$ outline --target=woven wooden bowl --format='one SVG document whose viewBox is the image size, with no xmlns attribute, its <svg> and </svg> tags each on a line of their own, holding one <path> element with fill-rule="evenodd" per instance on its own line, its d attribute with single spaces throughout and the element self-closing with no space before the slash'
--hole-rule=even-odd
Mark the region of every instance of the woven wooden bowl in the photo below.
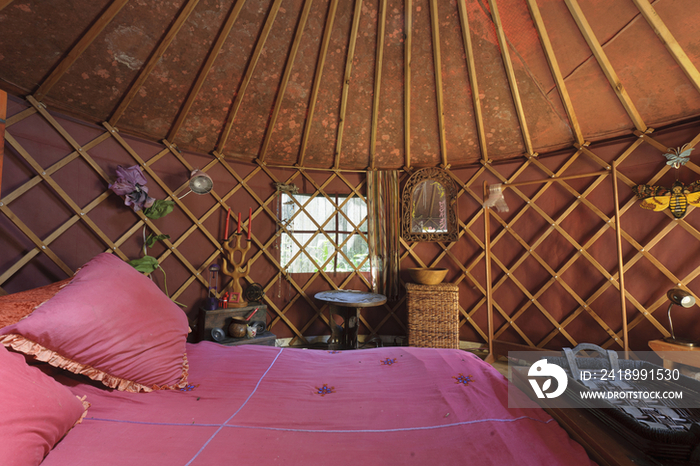
<svg viewBox="0 0 700 466">
<path fill-rule="evenodd" d="M 408 271 L 413 282 L 425 285 L 436 285 L 441 283 L 447 274 L 448 269 L 444 268 L 409 268 Z"/>
</svg>

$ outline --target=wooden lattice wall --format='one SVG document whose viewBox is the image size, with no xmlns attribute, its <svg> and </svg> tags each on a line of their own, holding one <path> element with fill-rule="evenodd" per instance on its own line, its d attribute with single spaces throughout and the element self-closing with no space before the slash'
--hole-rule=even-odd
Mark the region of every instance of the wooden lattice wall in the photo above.
<svg viewBox="0 0 700 466">
<path fill-rule="evenodd" d="M 628 339 L 631 349 L 645 350 L 647 340 L 669 335 L 665 314 L 667 289 L 677 286 L 698 294 L 700 218 L 691 207 L 686 218 L 674 221 L 668 213 L 642 211 L 630 188 L 643 182 L 668 186 L 675 180 L 675 170 L 666 166 L 662 153 L 686 143 L 697 144 L 700 123 L 594 146 L 583 146 L 552 156 L 449 170 L 459 189 L 460 239 L 453 243 L 402 243 L 401 267 L 438 266 L 450 268 L 447 280 L 460 286 L 460 339 L 485 342 L 488 336 L 488 295 L 493 309 L 494 339 L 552 349 L 587 341 L 620 350 L 624 341 L 620 288 L 625 289 Z M 144 231 L 171 236 L 148 251 L 160 261 L 168 279 L 156 271 L 153 278 L 174 300 L 183 303 L 192 323 L 208 288 L 208 266 L 220 260 L 226 210 L 245 212 L 254 209 L 250 281 L 265 287 L 271 331 L 295 344 L 306 344 L 311 336 L 329 335 L 328 309 L 312 297 L 316 292 L 334 288 L 369 289 L 368 276 L 358 272 L 285 275 L 279 263 L 276 183 L 290 183 L 313 195 L 343 194 L 364 199 L 366 188 L 364 172 L 307 170 L 240 163 L 219 157 L 182 152 L 167 141 L 155 143 L 124 136 L 108 124 L 93 126 L 51 113 L 30 97 L 27 102 L 11 99 L 8 110 L 0 215 L 0 286 L 3 292 L 19 291 L 65 278 L 98 252 L 111 251 L 126 260 L 141 257 Z M 127 207 L 108 188 L 117 165 L 142 165 L 152 197 L 177 200 L 173 214 L 153 221 Z M 403 297 L 363 315 L 361 333 L 368 335 L 406 335 L 405 303 Z M 506 188 L 505 198 L 510 207 L 509 213 L 490 212 L 491 287 L 486 283 L 483 182 L 520 184 L 526 181 L 538 182 Z M 215 181 L 210 195 L 180 197 L 186 192 L 189 171 L 194 168 L 205 170 Z M 700 327 L 691 311 L 677 313 L 679 333 L 700 338 Z M 697 178 L 700 168 L 692 161 L 679 171 L 680 179 L 687 183 Z M 619 198 L 617 218 L 611 172 L 617 172 Z M 550 178 L 597 172 L 601 174 L 559 182 Z M 616 218 L 620 223 L 619 257 Z M 621 256 L 624 275 L 618 273 Z"/>
</svg>

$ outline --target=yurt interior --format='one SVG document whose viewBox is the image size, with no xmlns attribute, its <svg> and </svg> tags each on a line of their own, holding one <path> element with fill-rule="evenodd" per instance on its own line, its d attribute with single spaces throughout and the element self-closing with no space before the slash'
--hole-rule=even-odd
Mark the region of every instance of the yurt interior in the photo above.
<svg viewBox="0 0 700 466">
<path fill-rule="evenodd" d="M 328 446 L 322 436 L 305 438 L 285 423 L 285 410 L 305 406 L 315 433 L 317 412 L 289 394 L 273 392 L 257 412 L 276 419 L 271 425 L 248 427 L 243 406 L 261 396 L 277 367 L 298 353 L 314 358 L 369 358 L 398 372 L 403 364 L 420 359 L 422 370 L 385 384 L 382 374 L 343 380 L 356 366 L 313 382 L 314 407 L 344 396 L 342 387 L 357 383 L 354 395 L 326 413 L 378 435 L 416 435 L 438 427 L 423 418 L 395 426 L 360 409 L 375 395 L 366 377 L 397 390 L 383 402 L 388 412 L 411 384 L 429 401 L 415 374 L 430 378 L 437 359 L 473 357 L 493 381 L 486 403 L 502 404 L 512 366 L 525 363 L 508 353 L 549 354 L 591 343 L 580 358 L 619 354 L 620 364 L 646 353 L 654 367 L 675 371 L 693 388 L 700 375 L 700 310 L 694 303 L 700 289 L 700 123 L 700 1 L 691 0 L 0 0 L 0 233 L 0 304 L 0 338 L 12 358 L 18 354 L 77 395 L 83 387 L 91 406 L 79 424 L 32 462 L 4 464 L 99 464 L 70 443 L 101 442 L 94 432 L 117 424 L 118 414 L 101 414 L 100 397 L 119 390 L 23 350 L 16 338 L 58 353 L 44 333 L 68 334 L 72 314 L 41 321 L 45 329 L 32 337 L 26 328 L 48 304 L 73 290 L 77 307 L 94 298 L 104 307 L 130 294 L 135 303 L 151 301 L 119 283 L 132 269 L 151 286 L 179 311 L 190 372 L 183 396 L 207 399 L 204 373 L 223 371 L 224 362 L 246 361 L 232 381 L 258 372 L 251 360 L 265 362 L 236 418 L 240 425 L 211 435 L 211 443 L 174 439 L 162 461 L 134 447 L 128 462 L 98 460 L 103 464 L 218 464 L 240 458 L 240 464 L 357 464 L 424 464 L 445 447 L 445 464 L 697 464 L 700 459 L 700 427 L 692 421 L 673 428 L 696 437 L 680 456 L 651 451 L 620 427 L 583 407 L 549 407 L 530 415 L 556 433 L 539 433 L 546 443 L 572 442 L 570 458 L 550 445 L 545 455 L 510 463 L 485 426 L 468 449 L 449 449 L 468 440 L 474 421 L 441 414 L 443 440 L 428 437 L 397 448 L 383 436 L 388 452 L 365 458 L 346 424 L 333 425 Z M 145 304 L 121 333 L 163 336 L 172 330 L 161 320 L 147 321 L 153 309 Z M 84 297 L 74 289 L 107 262 L 116 272 Z M 100 335 L 118 319 L 90 304 L 98 319 L 80 334 Z M 473 376 L 453 366 L 449 389 L 475 387 L 486 375 Z M 528 451 L 527 434 L 496 431 L 508 451 Z M 137 391 L 127 396 L 174 397 L 172 390 Z M 22 308 L 26 294 L 49 289 L 50 295 Z M 290 365 L 290 385 L 307 370 L 301 361 Z M 239 447 L 211 451 L 223 434 Z M 181 422 L 165 416 L 149 418 L 155 426 Z M 131 434 L 137 436 L 142 420 L 134 413 Z M 195 452 L 170 457 L 192 443 Z M 141 383 L 148 389 L 171 381 Z M 72 353 L 60 357 L 80 362 Z"/>
</svg>

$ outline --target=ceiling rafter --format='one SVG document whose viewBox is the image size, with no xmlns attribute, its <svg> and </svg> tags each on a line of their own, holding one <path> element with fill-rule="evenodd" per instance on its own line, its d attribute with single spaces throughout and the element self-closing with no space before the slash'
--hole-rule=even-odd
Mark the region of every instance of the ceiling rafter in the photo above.
<svg viewBox="0 0 700 466">
<path fill-rule="evenodd" d="M 379 116 L 379 110 L 381 87 L 386 27 L 386 6 L 387 0 L 379 0 L 379 12 L 377 22 L 377 41 L 375 62 L 374 83 L 374 90 L 372 112 L 370 132 L 370 158 L 368 166 L 372 169 L 376 169 L 376 145 L 377 131 Z"/>
<path fill-rule="evenodd" d="M 471 88 L 474 116 L 481 155 L 482 162 L 488 162 L 488 155 L 486 137 L 482 112 L 475 61 L 468 16 L 466 8 L 466 3 L 462 1 L 457 1 L 458 7 L 462 37 L 466 58 L 469 82 Z"/>
<path fill-rule="evenodd" d="M 177 17 L 162 39 L 158 46 L 151 55 L 146 64 L 141 70 L 135 80 L 131 85 L 116 109 L 108 120 L 109 126 L 115 126 L 138 93 L 148 78 L 155 67 L 160 61 L 163 55 L 193 11 L 200 0 L 189 0 L 185 7 L 181 9 Z"/>
<path fill-rule="evenodd" d="M 535 156 L 526 120 L 518 86 L 510 56 L 509 47 L 501 21 L 496 2 L 496 0 L 489 0 L 489 5 L 491 9 L 492 17 L 495 26 L 502 57 L 515 107 L 516 113 L 518 119 L 523 140 L 527 154 Z"/>
<path fill-rule="evenodd" d="M 584 144 L 584 138 L 563 77 L 550 40 L 536 0 L 527 0 L 528 6 L 548 63 L 551 72 L 555 82 L 557 90 L 560 96 L 569 120 L 574 136 L 576 142 L 580 144 Z"/>
<path fill-rule="evenodd" d="M 299 152 L 297 166 L 303 166 L 310 134 L 311 126 L 313 119 L 319 91 L 322 80 L 323 71 L 326 59 L 331 37 L 337 9 L 338 0 L 331 0 L 329 8 L 318 58 L 314 80 L 305 123 Z"/>
<path fill-rule="evenodd" d="M 224 153 L 224 149 L 230 134 L 234 122 L 236 118 L 242 102 L 255 70 L 281 5 L 282 0 L 275 0 L 269 12 L 264 26 L 255 48 L 253 52 L 244 77 L 239 89 L 235 95 L 234 101 L 228 115 L 226 124 L 221 134 L 219 142 L 217 146 L 217 152 Z"/>
<path fill-rule="evenodd" d="M 260 162 L 264 162 L 266 156 L 268 151 L 270 142 L 284 98 L 294 64 L 302 39 L 304 29 L 308 19 L 313 0 L 305 0 L 304 6 L 297 26 L 294 39 L 288 56 L 286 61 L 286 65 L 276 98 L 274 108 L 265 132 L 263 142 L 258 159 Z"/>
<path fill-rule="evenodd" d="M 0 0 L 0 11 L 1 11 L 7 6 L 11 3 L 12 3 L 13 0 Z"/>
<path fill-rule="evenodd" d="M 596 37 L 592 29 L 578 3 L 577 0 L 564 0 L 573 18 L 602 70 L 636 128 L 644 133 L 648 129 L 637 109 L 615 71 L 602 46 Z"/>
<path fill-rule="evenodd" d="M 37 101 L 42 101 L 54 86 L 103 30 L 116 16 L 123 7 L 127 4 L 129 0 L 114 0 L 110 5 L 92 25 L 80 38 L 68 53 L 58 64 L 44 81 L 40 85 L 33 96 Z"/>
<path fill-rule="evenodd" d="M 632 0 L 635 4 L 644 18 L 649 24 L 664 45 L 697 90 L 700 91 L 700 73 L 675 38 L 648 0 Z"/>
<path fill-rule="evenodd" d="M 191 89 L 185 101 L 179 110 L 178 115 L 165 139 L 174 141 L 177 134 L 180 128 L 184 122 L 194 102 L 218 56 L 231 31 L 233 26 L 237 20 L 246 0 L 238 0 L 231 9 L 222 28 L 221 29 L 215 43 L 209 51 L 205 62 L 198 74 L 194 84 Z"/>
<path fill-rule="evenodd" d="M 359 32 L 359 25 L 361 16 L 362 4 L 362 0 L 355 0 L 355 7 L 353 15 L 353 20 L 350 35 L 350 39 L 346 61 L 343 85 L 342 89 L 338 129 L 334 159 L 334 169 L 340 168 L 340 162 L 342 147 L 342 143 L 347 107 L 347 103 L 352 74 L 352 68 L 355 52 L 356 43 Z"/>
<path fill-rule="evenodd" d="M 411 126 L 411 71 L 413 28 L 413 0 L 405 0 L 405 24 L 404 63 L 404 135 L 404 165 L 408 171 L 411 166 Z"/>
<path fill-rule="evenodd" d="M 430 0 L 430 11 L 434 69 L 436 85 L 436 90 L 437 112 L 439 137 L 442 165 L 443 168 L 449 168 L 447 153 L 444 117 L 444 107 L 442 77 L 442 66 L 440 42 L 439 27 L 439 13 L 437 0 Z"/>
</svg>

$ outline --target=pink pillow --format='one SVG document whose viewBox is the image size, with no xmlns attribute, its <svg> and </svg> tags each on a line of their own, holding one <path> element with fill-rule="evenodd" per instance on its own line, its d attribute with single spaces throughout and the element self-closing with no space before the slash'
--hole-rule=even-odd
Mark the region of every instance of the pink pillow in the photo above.
<svg viewBox="0 0 700 466">
<path fill-rule="evenodd" d="M 89 405 L 76 397 L 68 389 L 34 367 L 27 365 L 24 355 L 12 354 L 0 344 L 0 464 L 7 466 L 20 466 L 39 465 L 54 445 L 84 416 Z"/>
<path fill-rule="evenodd" d="M 83 266 L 66 286 L 22 320 L 0 330 L 0 340 L 4 345 L 53 365 L 100 381 L 109 387 L 133 392 L 186 387 L 188 366 L 185 351 L 188 323 L 185 313 L 148 278 L 114 255 L 103 252 Z"/>
</svg>

